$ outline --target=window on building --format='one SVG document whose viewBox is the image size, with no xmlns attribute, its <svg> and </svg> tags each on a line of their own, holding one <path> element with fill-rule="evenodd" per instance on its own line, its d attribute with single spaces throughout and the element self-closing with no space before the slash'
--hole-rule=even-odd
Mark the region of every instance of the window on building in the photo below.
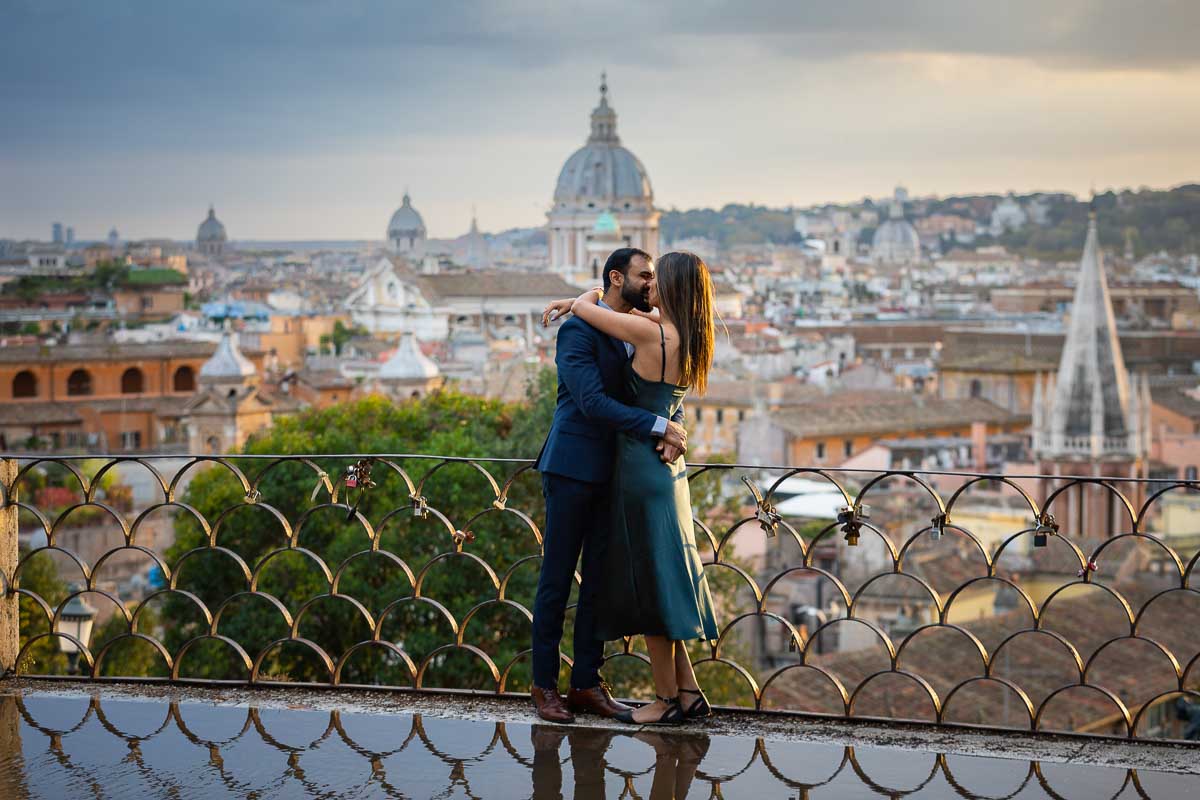
<svg viewBox="0 0 1200 800">
<path fill-rule="evenodd" d="M 87 370 L 81 369 L 76 369 L 68 375 L 67 384 L 67 394 L 70 396 L 84 396 L 93 394 L 92 376 Z"/>
<path fill-rule="evenodd" d="M 853 452 L 853 444 L 852 440 L 844 440 L 843 445 L 843 451 L 844 457 L 848 457 L 852 456 Z"/>
<path fill-rule="evenodd" d="M 982 382 L 978 379 L 972 379 L 970 383 L 970 397 L 975 398 L 980 398 L 983 394 L 983 389 Z"/>
<path fill-rule="evenodd" d="M 717 424 L 722 424 L 724 417 L 724 409 L 718 408 L 716 411 L 716 420 Z"/>
<path fill-rule="evenodd" d="M 141 431 L 127 431 L 121 433 L 121 441 L 123 450 L 133 450 L 140 449 L 142 442 Z"/>
<path fill-rule="evenodd" d="M 1191 465 L 1184 468 L 1184 479 L 1188 481 L 1196 481 L 1198 478 L 1198 469 L 1196 465 Z"/>
<path fill-rule="evenodd" d="M 703 408 L 697 406 L 695 409 L 695 414 L 696 422 L 698 423 L 702 421 Z"/>
<path fill-rule="evenodd" d="M 121 377 L 121 394 L 139 394 L 145 391 L 144 382 L 144 375 L 141 370 L 135 367 L 132 367 L 125 370 Z"/>
<path fill-rule="evenodd" d="M 819 460 L 824 460 L 826 453 L 826 444 L 823 442 L 818 442 L 816 445 L 816 458 Z"/>
<path fill-rule="evenodd" d="M 15 398 L 27 398 L 36 397 L 38 388 L 36 375 L 31 370 L 23 370 L 14 377 L 12 387 L 12 396 Z"/>
<path fill-rule="evenodd" d="M 194 370 L 189 366 L 184 365 L 176 369 L 173 376 L 173 391 L 177 392 L 194 391 L 196 387 Z"/>
<path fill-rule="evenodd" d="M 737 413 L 737 417 L 739 422 L 744 421 L 745 417 L 745 409 L 739 409 Z"/>
</svg>

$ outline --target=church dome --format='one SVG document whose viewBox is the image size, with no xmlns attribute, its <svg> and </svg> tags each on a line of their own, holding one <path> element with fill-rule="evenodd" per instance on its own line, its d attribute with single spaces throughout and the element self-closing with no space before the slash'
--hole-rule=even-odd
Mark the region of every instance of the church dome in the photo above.
<svg viewBox="0 0 1200 800">
<path fill-rule="evenodd" d="M 608 104 L 606 83 L 602 82 L 600 103 L 591 114 L 591 134 L 586 144 L 569 157 L 560 172 L 554 194 L 554 205 L 562 207 L 610 208 L 621 209 L 629 208 L 648 209 L 653 205 L 653 192 L 646 169 L 633 153 L 621 145 L 616 129 L 616 112 Z"/>
<path fill-rule="evenodd" d="M 388 240 L 414 238 L 425 238 L 426 230 L 421 214 L 412 206 L 410 195 L 406 192 L 403 197 L 402 205 L 392 216 L 388 226 Z"/>
<path fill-rule="evenodd" d="M 438 377 L 441 373 L 438 367 L 433 361 L 423 354 L 417 344 L 413 333 L 404 333 L 399 346 L 393 354 L 380 368 L 378 378 L 386 381 L 425 380 Z"/>
<path fill-rule="evenodd" d="M 919 260 L 921 250 L 919 236 L 913 225 L 903 218 L 897 206 L 893 204 L 889 218 L 876 229 L 872 242 L 872 258 L 876 261 L 895 263 L 905 263 Z"/>
<path fill-rule="evenodd" d="M 196 238 L 199 243 L 222 242 L 227 241 L 227 237 L 225 227 L 215 216 L 214 208 L 210 205 L 207 217 L 199 226 Z"/>
</svg>

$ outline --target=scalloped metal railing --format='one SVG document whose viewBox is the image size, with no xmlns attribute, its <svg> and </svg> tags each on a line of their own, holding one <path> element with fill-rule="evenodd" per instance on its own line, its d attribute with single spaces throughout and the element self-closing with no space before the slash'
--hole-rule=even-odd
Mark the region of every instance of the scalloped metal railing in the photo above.
<svg viewBox="0 0 1200 800">
<path fill-rule="evenodd" d="M 1178 734 L 1188 713 L 1200 714 L 1200 589 L 1193 586 L 1200 552 L 1176 552 L 1179 541 L 1152 532 L 1163 497 L 1200 491 L 1197 482 L 1039 476 L 1009 476 L 903 470 L 879 472 L 701 463 L 688 474 L 698 497 L 706 481 L 716 502 L 697 512 L 696 533 L 710 579 L 719 585 L 720 637 L 692 651 L 700 681 L 720 683 L 717 699 L 725 705 L 841 716 L 1142 736 L 1153 717 L 1156 736 Z M 13 477 L 0 483 L 0 506 L 30 544 L 16 564 L 0 570 L 0 590 L 38 618 L 37 630 L 22 632 L 14 674 L 29 674 L 26 657 L 40 640 L 66 640 L 78 647 L 82 676 L 98 680 L 115 677 L 104 663 L 125 639 L 152 650 L 160 677 L 170 680 L 229 680 L 252 684 L 291 679 L 271 666 L 282 648 L 300 648 L 325 686 L 381 683 L 346 679 L 366 651 L 378 651 L 399 685 L 415 690 L 457 688 L 438 677 L 447 658 L 464 654 L 479 670 L 471 687 L 497 693 L 522 693 L 530 652 L 525 645 L 498 659 L 485 622 L 493 612 L 513 615 L 506 636 L 528 635 L 531 575 L 535 577 L 543 537 L 537 516 L 511 504 L 514 487 L 535 498 L 537 479 L 529 460 L 452 458 L 417 454 L 313 454 L 300 456 L 155 456 L 7 457 Z M 64 608 L 80 595 L 111 605 L 126 627 L 94 650 L 61 627 Z M 330 603 L 344 604 L 369 634 L 334 653 L 303 633 L 306 621 Z M 369 559 L 382 559 L 408 587 L 373 609 L 344 589 L 348 571 Z M 131 602 L 105 586 L 104 567 L 123 552 L 155 565 L 162 583 Z M 1061 532 L 1059 522 L 1082 491 L 1109 496 L 1113 522 L 1084 541 Z M 264 588 L 264 576 L 276 560 L 296 556 L 312 567 L 323 590 L 286 601 Z M 837 500 L 821 522 L 781 514 L 780 498 L 793 477 L 821 482 Z M 232 516 L 251 508 L 279 538 L 271 550 L 246 558 L 221 538 Z M 355 531 L 363 545 L 332 563 L 305 539 L 316 515 L 332 513 Z M 148 520 L 164 515 L 193 524 L 201 543 L 172 559 L 139 539 Z M 288 632 L 256 645 L 223 632 L 222 622 L 249 602 L 267 608 Z M 207 556 L 219 557 L 239 575 L 237 590 L 208 603 L 180 577 Z M 88 563 L 64 544 L 73 519 L 85 507 L 120 541 Z M 156 498 L 135 511 L 110 504 L 101 487 L 109 472 L 141 469 Z M 61 578 L 77 584 L 55 603 L 22 585 L 22 572 L 41 553 L 55 554 Z M 184 482 L 210 469 L 218 471 L 231 499 L 207 516 L 182 491 Z M 28 487 L 49 464 L 65 472 L 74 501 L 55 509 L 39 508 Z M 648 661 L 634 639 L 609 644 L 605 673 L 637 674 L 648 689 Z M 433 586 L 448 568 L 472 572 L 477 602 L 455 609 Z M 304 470 L 312 491 L 279 507 L 263 499 L 279 469 Z M 170 598 L 197 615 L 185 640 L 171 619 L 144 630 L 144 610 Z M 196 678 L 193 662 L 212 641 L 225 647 L 237 669 L 221 678 Z M 402 521 L 418 521 L 441 545 L 418 563 L 402 551 Z M 445 630 L 438 645 L 413 653 L 397 620 L 418 610 L 423 632 Z M 1005 508 L 1005 535 L 978 536 L 962 524 L 981 509 Z M 448 469 L 474 486 L 473 507 L 454 507 L 438 496 Z M 509 564 L 493 564 L 480 555 L 489 536 L 512 537 Z M 1168 638 L 1147 633 L 1147 615 L 1162 617 L 1166 597 L 1173 602 Z M 366 508 L 384 481 L 404 500 L 397 508 Z M 1050 623 L 1055 611 L 1071 606 L 1077 612 L 1074 630 Z M 516 530 L 481 532 L 494 514 L 507 518 Z M 1107 632 L 1089 614 L 1103 603 L 1112 611 Z M 1154 585 L 1136 585 L 1148 562 L 1154 562 Z M 964 620 L 954 604 L 975 604 L 976 618 Z M 804 600 L 818 584 L 830 589 L 810 606 Z M 1057 567 L 1039 566 L 1038 555 L 1055 552 Z M 1053 651 L 1024 652 L 1035 638 Z M 815 616 L 793 613 L 797 596 Z M 1047 664 L 1056 658 L 1068 665 L 1055 676 Z M 942 574 L 953 552 L 957 572 Z"/>
</svg>

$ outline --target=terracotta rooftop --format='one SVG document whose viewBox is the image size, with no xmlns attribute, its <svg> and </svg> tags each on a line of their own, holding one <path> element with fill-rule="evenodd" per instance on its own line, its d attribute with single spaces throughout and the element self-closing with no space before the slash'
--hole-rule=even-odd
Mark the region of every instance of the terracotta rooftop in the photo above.
<svg viewBox="0 0 1200 800">
<path fill-rule="evenodd" d="M 865 390 L 835 392 L 802 404 L 799 408 L 771 414 L 773 423 L 794 436 L 801 438 L 837 435 L 882 433 L 896 431 L 918 431 L 967 426 L 974 422 L 999 424 L 1020 422 L 1023 418 L 1012 414 L 999 406 L 980 398 L 943 399 L 900 392 Z"/>
<path fill-rule="evenodd" d="M 444 299 L 456 297 L 535 297 L 553 299 L 574 298 L 581 293 L 580 289 L 564 281 L 561 276 L 548 272 L 483 271 L 478 272 L 448 273 L 418 276 L 418 281 L 434 295 Z"/>
<path fill-rule="evenodd" d="M 90 344 L 45 345 L 28 345 L 0 347 L 0 363 L 11 363 L 24 364 L 73 361 L 92 361 L 183 358 L 206 358 L 212 355 L 217 346 L 215 342 L 191 341 L 181 340 L 141 344 L 111 342 Z"/>
<path fill-rule="evenodd" d="M 942 359 L 937 366 L 940 371 L 954 370 L 980 372 L 1054 372 L 1058 367 L 1057 358 L 1027 355 L 1023 352 L 1005 351 L 988 353 L 981 352 L 965 353 L 956 353 Z"/>
<path fill-rule="evenodd" d="M 1200 421 L 1200 376 L 1193 376 L 1186 385 L 1160 386 L 1151 385 L 1151 394 L 1153 403 L 1164 407 L 1173 412 L 1186 417 L 1194 421 Z"/>
</svg>

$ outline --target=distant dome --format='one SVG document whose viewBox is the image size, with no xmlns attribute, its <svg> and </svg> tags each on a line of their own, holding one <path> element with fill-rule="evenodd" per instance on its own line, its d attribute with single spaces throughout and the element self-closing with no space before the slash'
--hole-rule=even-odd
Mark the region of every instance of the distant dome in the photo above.
<svg viewBox="0 0 1200 800">
<path fill-rule="evenodd" d="M 218 382 L 229 381 L 240 381 L 254 376 L 256 372 L 254 365 L 243 355 L 237 345 L 236 334 L 225 331 L 215 352 L 202 366 L 199 372 L 199 379 Z"/>
<path fill-rule="evenodd" d="M 396 351 L 380 368 L 378 376 L 380 380 L 406 381 L 431 379 L 440 376 L 440 370 L 434 362 L 422 353 L 416 342 L 414 335 L 410 333 L 405 333 Z"/>
<path fill-rule="evenodd" d="M 872 243 L 872 259 L 877 262 L 892 263 L 909 263 L 918 261 L 921 253 L 919 236 L 913 225 L 903 218 L 897 205 L 893 204 L 889 219 L 882 223 L 875 231 Z"/>
<path fill-rule="evenodd" d="M 600 103 L 591 114 L 591 134 L 586 144 L 569 157 L 560 171 L 554 194 L 555 205 L 621 209 L 628 208 L 649 209 L 653 204 L 653 192 L 646 169 L 633 153 L 621 145 L 616 128 L 617 113 L 607 103 L 607 84 L 602 82 Z"/>
<path fill-rule="evenodd" d="M 406 192 L 403 197 L 402 205 L 392 216 L 387 228 L 387 237 L 395 252 L 417 255 L 421 255 L 427 233 L 422 217 L 412 205 L 410 195 Z"/>
<path fill-rule="evenodd" d="M 214 208 L 210 205 L 207 217 L 199 226 L 196 238 L 197 242 L 202 243 L 214 243 L 218 242 L 222 243 L 227 241 L 227 235 L 224 225 L 215 217 Z"/>
<path fill-rule="evenodd" d="M 405 193 L 402 201 L 402 205 L 392 216 L 388 226 L 388 238 L 416 236 L 425 237 L 426 231 L 422 216 L 412 205 L 410 195 Z"/>
</svg>

